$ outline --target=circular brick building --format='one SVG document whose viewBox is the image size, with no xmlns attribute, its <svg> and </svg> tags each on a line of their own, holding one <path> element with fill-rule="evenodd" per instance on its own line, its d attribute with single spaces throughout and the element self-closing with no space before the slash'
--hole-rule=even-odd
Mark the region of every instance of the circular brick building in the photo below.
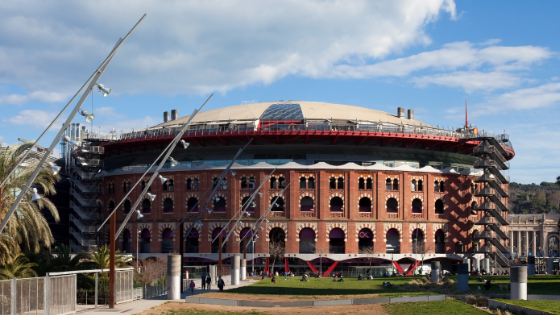
<svg viewBox="0 0 560 315">
<path fill-rule="evenodd" d="M 186 149 L 177 147 L 171 155 L 179 164 L 173 167 L 166 165 L 160 173 L 168 182 L 154 181 L 149 191 L 157 196 L 153 201 L 143 196 L 139 209 L 144 217 L 132 216 L 117 244 L 118 249 L 145 257 L 172 252 L 182 252 L 184 264 L 190 266 L 217 263 L 219 244 L 211 241 L 222 231 L 236 231 L 223 246 L 224 258 L 243 251 L 239 238 L 248 233 L 259 233 L 256 242 L 247 246 L 247 259 L 262 268 L 272 243 L 282 248 L 286 262 L 293 268 L 319 268 L 320 260 L 324 270 L 349 270 L 363 266 L 393 266 L 404 273 L 412 271 L 417 260 L 439 259 L 446 269 L 451 269 L 454 261 L 463 261 L 465 254 L 474 254 L 481 244 L 474 236 L 484 213 L 475 211 L 473 202 L 483 202 L 475 195 L 478 189 L 475 179 L 482 173 L 472 168 L 476 160 L 472 150 L 479 144 L 474 127 L 450 131 L 414 120 L 414 111 L 398 108 L 396 115 L 359 107 L 315 102 L 281 101 L 234 106 L 201 112 L 193 120 L 183 138 L 190 146 Z M 164 124 L 122 135 L 120 140 L 104 143 L 102 202 L 104 215 L 119 201 L 172 139 L 189 117 L 179 117 L 174 109 L 171 116 L 164 112 Z M 208 206 L 212 213 L 193 207 L 202 197 L 234 156 L 252 138 L 251 143 L 239 156 L 225 180 Z M 275 169 L 260 190 L 262 194 L 248 210 L 251 216 L 242 219 L 243 225 L 227 226 L 229 220 L 261 183 Z M 146 177 L 117 212 L 117 222 L 121 222 L 140 194 L 148 179 Z M 252 231 L 256 219 L 265 213 L 273 200 L 290 183 L 262 226 Z M 200 210 L 202 226 L 196 225 L 182 245 L 180 240 Z M 189 210 L 193 210 L 179 233 L 173 236 L 172 232 Z M 515 155 L 509 142 L 500 142 L 508 160 Z"/>
</svg>

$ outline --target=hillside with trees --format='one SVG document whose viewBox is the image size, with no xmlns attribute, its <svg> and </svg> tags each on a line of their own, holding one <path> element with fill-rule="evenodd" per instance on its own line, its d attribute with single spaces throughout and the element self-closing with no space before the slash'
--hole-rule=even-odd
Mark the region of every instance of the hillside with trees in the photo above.
<svg viewBox="0 0 560 315">
<path fill-rule="evenodd" d="M 539 185 L 535 184 L 522 184 L 511 182 L 509 188 L 509 208 L 512 213 L 520 214 L 525 213 L 537 213 L 560 212 L 560 185 L 549 182 L 543 182 Z"/>
</svg>

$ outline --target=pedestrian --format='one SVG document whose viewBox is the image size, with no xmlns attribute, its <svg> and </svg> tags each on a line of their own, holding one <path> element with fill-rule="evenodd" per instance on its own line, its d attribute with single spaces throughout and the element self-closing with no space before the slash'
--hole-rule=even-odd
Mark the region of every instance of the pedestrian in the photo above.
<svg viewBox="0 0 560 315">
<path fill-rule="evenodd" d="M 218 285 L 219 291 L 223 291 L 224 286 L 225 284 L 224 280 L 220 277 L 219 276 Z"/>
<path fill-rule="evenodd" d="M 209 276 L 207 277 L 206 278 L 206 290 L 210 290 L 211 288 L 211 277 Z"/>
<path fill-rule="evenodd" d="M 194 294 L 194 290 L 195 286 L 194 280 L 191 280 L 190 286 L 191 292 L 191 294 Z"/>
<path fill-rule="evenodd" d="M 202 280 L 201 289 L 204 290 L 205 290 L 206 286 L 206 275 L 204 274 L 203 273 L 201 278 Z"/>
</svg>

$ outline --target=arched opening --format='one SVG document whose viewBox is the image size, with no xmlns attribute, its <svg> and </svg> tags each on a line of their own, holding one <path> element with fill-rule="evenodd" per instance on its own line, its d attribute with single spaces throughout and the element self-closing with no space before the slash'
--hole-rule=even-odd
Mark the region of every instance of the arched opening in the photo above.
<svg viewBox="0 0 560 315">
<path fill-rule="evenodd" d="M 398 201 L 394 198 L 389 198 L 386 203 L 387 211 L 387 213 L 398 213 Z"/>
<path fill-rule="evenodd" d="M 172 253 L 173 251 L 173 233 L 171 229 L 167 228 L 162 233 L 162 241 L 161 246 L 162 244 L 161 252 L 164 253 Z"/>
<path fill-rule="evenodd" d="M 285 179 L 282 177 L 281 177 L 278 179 L 279 189 L 281 189 L 285 188 Z M 253 180 L 253 187 L 254 185 L 254 178 Z"/>
<path fill-rule="evenodd" d="M 147 183 L 146 181 L 142 181 L 141 184 L 141 191 L 142 191 L 144 190 Z M 151 192 L 151 187 L 152 186 L 148 187 L 148 192 Z"/>
<path fill-rule="evenodd" d="M 553 235 L 549 237 L 547 242 L 548 248 L 548 256 L 551 257 L 558 257 L 558 256 L 560 252 L 560 244 L 558 236 L 554 235 Z"/>
<path fill-rule="evenodd" d="M 149 214 L 147 213 L 151 213 L 151 203 L 149 199 L 144 199 L 142 203 L 142 213 Z"/>
<path fill-rule="evenodd" d="M 344 180 L 341 176 L 339 179 L 338 177 L 338 189 L 344 189 Z"/>
<path fill-rule="evenodd" d="M 314 201 L 311 197 L 307 196 L 305 197 L 303 197 L 300 202 L 300 211 L 305 212 L 315 211 L 314 210 Z"/>
<path fill-rule="evenodd" d="M 277 182 L 275 177 L 271 177 L 270 180 L 270 189 L 277 189 Z M 243 180 L 242 182 L 242 190 L 243 188 Z"/>
<path fill-rule="evenodd" d="M 242 176 L 240 180 L 241 182 L 241 189 L 247 189 L 248 187 L 248 180 L 246 176 Z M 272 184 L 273 180 L 275 181 L 275 179 L 273 176 L 271 179 L 271 188 L 272 190 L 275 186 L 273 188 Z"/>
<path fill-rule="evenodd" d="M 373 189 L 373 180 L 370 178 L 369 177 L 366 181 L 366 189 L 371 190 L 369 189 Z"/>
<path fill-rule="evenodd" d="M 199 188 L 199 181 L 196 177 L 193 181 L 193 190 L 198 190 Z"/>
<path fill-rule="evenodd" d="M 360 178 L 359 181 L 358 186 L 360 187 L 357 187 L 361 190 L 364 190 L 365 188 L 365 182 L 364 178 Z"/>
<path fill-rule="evenodd" d="M 423 254 L 424 252 L 424 234 L 422 230 L 420 229 L 414 229 L 412 233 L 412 250 L 413 254 Z"/>
<path fill-rule="evenodd" d="M 109 201 L 108 206 L 108 211 L 111 212 L 114 208 L 115 206 L 114 201 L 110 200 L 112 201 Z"/>
<path fill-rule="evenodd" d="M 336 189 L 336 179 L 333 177 L 331 177 L 329 183 L 330 189 Z"/>
<path fill-rule="evenodd" d="M 441 199 L 437 199 L 435 203 L 435 213 L 438 214 L 443 214 L 444 212 L 444 204 L 442 200 Z"/>
<path fill-rule="evenodd" d="M 164 200 L 163 209 L 163 213 L 172 213 L 173 211 L 173 200 L 171 198 L 167 198 Z"/>
<path fill-rule="evenodd" d="M 302 254 L 314 254 L 315 252 L 315 239 L 316 235 L 314 230 L 311 228 L 303 228 L 300 232 L 299 239 L 300 237 L 299 248 L 299 253 Z"/>
<path fill-rule="evenodd" d="M 186 253 L 198 253 L 199 251 L 199 244 L 198 242 L 199 234 L 197 230 L 193 228 L 186 238 L 185 247 L 185 249 L 184 249 Z"/>
<path fill-rule="evenodd" d="M 276 227 L 271 230 L 269 234 L 269 254 L 272 260 L 274 266 L 274 262 L 279 261 L 284 258 L 285 248 L 285 239 L 286 235 L 283 229 Z"/>
<path fill-rule="evenodd" d="M 191 177 L 190 179 L 189 177 L 186 181 L 186 189 L 189 190 L 193 190 L 193 185 Z"/>
<path fill-rule="evenodd" d="M 248 182 L 248 188 L 250 189 L 254 189 L 255 187 L 255 178 L 254 176 L 250 176 Z M 279 187 L 280 188 L 282 188 L 280 184 Z"/>
<path fill-rule="evenodd" d="M 394 179 L 393 181 L 393 185 L 392 189 L 395 190 L 399 190 L 399 184 L 398 179 Z"/>
<path fill-rule="evenodd" d="M 419 199 L 417 198 L 412 201 L 412 213 L 415 214 L 421 214 L 422 212 L 422 201 Z"/>
<path fill-rule="evenodd" d="M 400 252 L 400 235 L 399 231 L 393 228 L 392 228 L 387 231 L 386 236 L 386 253 L 391 254 L 399 254 Z"/>
<path fill-rule="evenodd" d="M 168 181 L 164 181 L 166 182 L 163 182 L 162 186 L 162 190 L 165 191 L 169 190 L 168 189 Z"/>
<path fill-rule="evenodd" d="M 198 203 L 198 199 L 194 197 L 192 197 L 187 200 L 187 210 L 193 212 L 198 212 L 199 210 Z"/>
<path fill-rule="evenodd" d="M 143 253 L 150 253 L 151 238 L 151 234 L 149 230 L 147 229 L 143 229 L 141 233 L 141 245 L 140 252 Z"/>
<path fill-rule="evenodd" d="M 214 199 L 213 205 L 215 213 L 216 212 L 225 212 L 226 210 L 226 202 L 225 198 L 221 197 L 216 197 L 218 198 Z M 219 199 L 219 200 L 216 199 L 220 198 Z"/>
<path fill-rule="evenodd" d="M 445 185 L 444 181 L 440 181 L 440 192 L 445 192 Z"/>
<path fill-rule="evenodd" d="M 241 230 L 240 235 L 240 253 L 244 253 L 245 252 L 249 254 L 250 253 L 254 253 L 254 244 L 252 241 L 253 236 L 253 232 L 251 228 L 247 227 Z M 243 247 L 243 244 L 245 238 L 246 240 L 246 247 Z"/>
<path fill-rule="evenodd" d="M 226 244 L 224 241 L 227 235 L 227 231 L 219 227 L 218 227 L 213 230 L 212 235 L 212 240 L 213 240 L 211 248 L 211 252 L 214 253 L 218 253 L 219 251 L 219 238 L 220 232 L 222 233 L 222 253 L 226 253 Z"/>
<path fill-rule="evenodd" d="M 249 212 L 253 212 L 255 211 L 254 202 L 255 201 L 251 201 L 248 205 L 250 198 L 251 197 L 247 196 L 243 198 L 242 203 L 243 208 L 247 207 L 246 211 Z"/>
<path fill-rule="evenodd" d="M 174 183 L 173 179 L 169 179 L 168 182 L 168 187 L 169 191 L 174 191 Z"/>
<path fill-rule="evenodd" d="M 423 191 L 423 182 L 422 180 L 418 180 L 417 187 L 417 191 L 421 191 L 419 192 Z"/>
<path fill-rule="evenodd" d="M 362 228 L 358 234 L 359 250 L 359 254 L 373 254 L 374 252 L 373 233 L 370 229 L 366 228 Z"/>
<path fill-rule="evenodd" d="M 342 212 L 343 202 L 341 198 L 339 197 L 333 197 L 330 201 L 330 211 L 333 212 Z"/>
<path fill-rule="evenodd" d="M 131 235 L 130 230 L 126 229 L 125 229 L 123 233 L 123 237 L 122 250 L 124 253 L 130 253 Z"/>
<path fill-rule="evenodd" d="M 411 191 L 417 191 L 417 182 L 414 178 L 411 182 Z"/>
<path fill-rule="evenodd" d="M 364 212 L 370 213 L 372 209 L 372 204 L 371 200 L 367 197 L 364 197 L 359 200 L 359 212 Z"/>
<path fill-rule="evenodd" d="M 344 254 L 345 252 L 345 234 L 343 230 L 339 228 L 334 228 L 330 231 L 329 236 L 329 253 L 332 254 Z"/>
<path fill-rule="evenodd" d="M 127 193 L 127 184 L 128 183 L 124 182 L 122 184 L 123 189 L 123 193 Z"/>
<path fill-rule="evenodd" d="M 314 189 L 315 187 L 314 183 L 315 181 L 313 177 L 310 177 L 308 180 L 308 189 Z"/>
<path fill-rule="evenodd" d="M 443 230 L 439 229 L 438 229 L 435 234 L 435 253 L 438 254 L 438 253 L 441 254 L 445 253 L 445 245 L 444 240 L 445 236 Z"/>
<path fill-rule="evenodd" d="M 130 200 L 126 200 L 123 205 L 124 213 L 127 214 L 130 212 L 131 208 L 131 202 Z"/>
<path fill-rule="evenodd" d="M 285 211 L 285 207 L 284 209 L 285 204 L 284 200 L 282 197 L 278 197 L 278 198 L 272 208 L 272 211 L 275 212 L 280 212 Z M 272 204 L 276 198 L 275 196 L 270 203 Z"/>
<path fill-rule="evenodd" d="M 387 178 L 386 183 L 386 190 L 392 190 L 392 183 L 391 179 Z"/>
<path fill-rule="evenodd" d="M 306 179 L 305 177 L 301 177 L 300 180 L 300 189 L 306 189 L 307 187 L 307 186 L 306 183 L 307 185 Z"/>
<path fill-rule="evenodd" d="M 439 192 L 439 183 L 440 182 L 436 181 L 434 183 L 434 192 Z"/>
<path fill-rule="evenodd" d="M 462 242 L 460 241 L 459 241 L 455 243 L 455 252 L 456 254 L 460 254 L 464 252 L 464 247 Z"/>
</svg>

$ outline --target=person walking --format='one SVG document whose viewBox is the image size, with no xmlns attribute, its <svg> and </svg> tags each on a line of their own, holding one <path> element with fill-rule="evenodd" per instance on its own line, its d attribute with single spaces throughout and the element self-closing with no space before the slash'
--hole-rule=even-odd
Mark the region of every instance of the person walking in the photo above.
<svg viewBox="0 0 560 315">
<path fill-rule="evenodd" d="M 205 290 L 206 286 L 206 275 L 204 274 L 203 273 L 201 278 L 202 282 L 201 289 L 204 290 Z"/>
<path fill-rule="evenodd" d="M 211 277 L 209 276 L 207 277 L 206 278 L 206 290 L 210 290 L 211 288 Z"/>
<path fill-rule="evenodd" d="M 194 294 L 195 283 L 194 280 L 191 280 L 190 286 L 191 292 L 191 294 Z"/>
<path fill-rule="evenodd" d="M 224 280 L 220 277 L 219 276 L 218 285 L 219 291 L 223 291 L 224 286 L 225 284 Z"/>
</svg>

